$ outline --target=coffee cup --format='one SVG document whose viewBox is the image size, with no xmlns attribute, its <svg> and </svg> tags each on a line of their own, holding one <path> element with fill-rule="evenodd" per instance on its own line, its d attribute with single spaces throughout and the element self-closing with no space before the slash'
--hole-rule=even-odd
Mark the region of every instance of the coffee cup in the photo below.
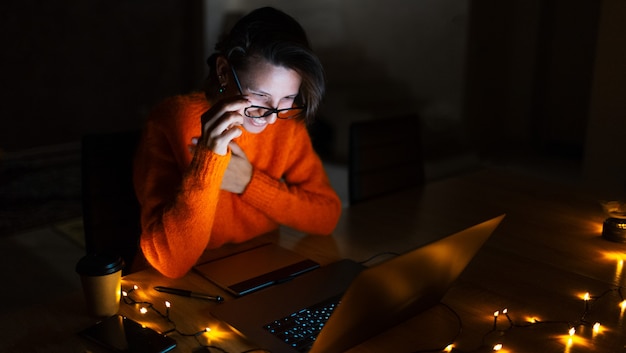
<svg viewBox="0 0 626 353">
<path fill-rule="evenodd" d="M 121 296 L 121 276 L 124 263 L 120 256 L 114 256 L 99 254 L 88 254 L 80 259 L 76 266 L 76 271 L 80 276 L 86 304 L 87 311 L 91 315 L 99 318 L 112 316 L 118 312 Z"/>
</svg>

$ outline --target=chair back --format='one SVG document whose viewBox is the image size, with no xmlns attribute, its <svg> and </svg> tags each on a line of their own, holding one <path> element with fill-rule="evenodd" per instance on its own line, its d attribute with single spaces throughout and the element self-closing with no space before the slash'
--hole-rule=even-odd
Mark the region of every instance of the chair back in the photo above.
<svg viewBox="0 0 626 353">
<path fill-rule="evenodd" d="M 349 135 L 349 163 L 348 172 L 349 196 L 350 204 L 354 204 L 371 198 L 398 191 L 406 188 L 424 185 L 424 169 L 421 151 L 421 133 L 419 117 L 413 113 L 409 115 L 375 120 L 353 122 L 350 126 Z"/>
<path fill-rule="evenodd" d="M 82 137 L 82 194 L 83 216 L 86 249 L 87 253 L 101 253 L 122 256 L 126 264 L 124 273 L 128 273 L 132 266 L 138 251 L 138 244 L 140 232 L 140 220 L 139 205 L 135 195 L 132 176 L 133 172 L 133 161 L 140 134 L 139 130 L 122 132 L 91 134 Z"/>
</svg>

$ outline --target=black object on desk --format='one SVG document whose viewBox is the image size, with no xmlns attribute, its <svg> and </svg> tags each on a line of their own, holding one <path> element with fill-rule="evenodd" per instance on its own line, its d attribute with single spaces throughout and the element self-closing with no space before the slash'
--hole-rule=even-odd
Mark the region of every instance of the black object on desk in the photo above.
<svg viewBox="0 0 626 353">
<path fill-rule="evenodd" d="M 169 337 L 159 333 L 130 319 L 120 315 L 114 315 L 95 324 L 79 333 L 80 335 L 117 352 L 159 353 L 164 353 L 169 351 L 176 347 L 176 341 Z"/>
<path fill-rule="evenodd" d="M 216 295 L 215 296 L 207 294 L 194 292 L 187 290 L 180 289 L 160 286 L 157 286 L 153 288 L 160 292 L 172 294 L 182 296 L 197 298 L 219 302 L 221 302 L 224 300 L 222 296 Z"/>
<path fill-rule="evenodd" d="M 242 296 L 272 285 L 288 281 L 302 274 L 320 267 L 318 263 L 295 252 L 273 243 L 266 243 L 259 246 L 194 266 L 194 270 L 215 284 L 236 296 Z"/>
</svg>

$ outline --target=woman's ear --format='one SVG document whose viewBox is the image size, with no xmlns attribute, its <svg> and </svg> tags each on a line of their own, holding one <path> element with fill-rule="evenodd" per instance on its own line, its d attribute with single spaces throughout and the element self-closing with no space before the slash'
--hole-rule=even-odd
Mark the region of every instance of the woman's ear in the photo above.
<svg viewBox="0 0 626 353">
<path fill-rule="evenodd" d="M 228 75 L 230 68 L 229 64 L 227 60 L 224 56 L 221 55 L 216 58 L 215 68 L 218 79 L 219 86 L 220 85 L 224 85 L 226 84 L 228 79 Z"/>
</svg>

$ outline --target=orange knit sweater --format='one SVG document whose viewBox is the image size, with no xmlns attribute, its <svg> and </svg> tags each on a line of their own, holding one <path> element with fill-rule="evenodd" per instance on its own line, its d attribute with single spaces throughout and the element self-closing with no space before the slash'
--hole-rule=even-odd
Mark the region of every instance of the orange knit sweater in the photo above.
<svg viewBox="0 0 626 353">
<path fill-rule="evenodd" d="M 201 134 L 200 116 L 210 107 L 202 92 L 187 95 L 173 97 L 158 105 L 149 118 L 137 152 L 134 170 L 134 185 L 141 208 L 142 232 L 139 245 L 149 263 L 164 275 L 173 278 L 183 276 L 191 269 L 206 249 L 216 248 L 228 242 L 241 242 L 276 229 L 281 224 L 310 234 L 327 235 L 333 231 L 341 212 L 341 202 L 330 184 L 320 159 L 313 149 L 305 124 L 295 120 L 279 120 L 259 134 L 245 132 L 234 141 L 243 149 L 254 168 L 250 183 L 241 195 L 220 190 L 221 181 L 230 159 L 230 153 L 224 156 L 217 155 L 205 147 L 198 146 L 193 154 L 189 151 L 190 141 Z"/>
</svg>

